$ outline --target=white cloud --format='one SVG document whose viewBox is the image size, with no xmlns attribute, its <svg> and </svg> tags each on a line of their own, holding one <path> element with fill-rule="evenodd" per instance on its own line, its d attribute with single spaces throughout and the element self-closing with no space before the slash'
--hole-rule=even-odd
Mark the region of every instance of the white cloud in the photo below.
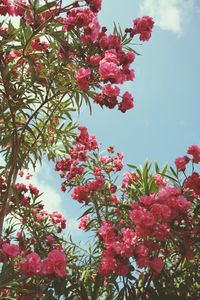
<svg viewBox="0 0 200 300">
<path fill-rule="evenodd" d="M 173 32 L 179 34 L 179 35 L 183 33 L 183 27 L 185 22 L 191 14 L 192 10 L 195 6 L 196 0 L 143 0 L 142 4 L 140 6 L 140 14 L 143 15 L 149 15 L 153 17 L 155 21 L 155 25 L 159 26 L 160 28 L 164 30 L 168 30 Z"/>
<path fill-rule="evenodd" d="M 48 184 L 48 180 L 49 182 L 51 177 L 52 171 L 50 167 L 47 163 L 43 162 L 43 164 L 41 167 L 38 163 L 36 166 L 35 172 L 29 169 L 30 174 L 33 174 L 29 181 L 24 178 L 18 177 L 18 182 L 23 182 L 24 184 L 28 184 L 30 183 L 37 187 L 43 195 L 41 197 L 46 208 L 48 212 L 58 211 L 61 212 L 63 211 L 62 200 L 60 195 L 55 189 L 52 185 Z M 40 180 L 42 176 L 44 179 Z"/>
</svg>

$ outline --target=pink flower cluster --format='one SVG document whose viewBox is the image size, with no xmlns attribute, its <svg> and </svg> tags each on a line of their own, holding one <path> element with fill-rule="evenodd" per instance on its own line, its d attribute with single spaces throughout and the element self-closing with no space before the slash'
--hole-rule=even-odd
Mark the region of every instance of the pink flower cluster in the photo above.
<svg viewBox="0 0 200 300">
<path fill-rule="evenodd" d="M 154 22 L 152 18 L 148 16 L 143 16 L 145 17 L 135 19 L 133 22 L 133 29 L 127 30 L 131 33 L 130 34 L 132 37 L 138 34 L 140 35 L 139 37 L 141 41 L 148 41 L 150 38 L 152 33 L 153 25 L 154 27 Z"/>
<path fill-rule="evenodd" d="M 65 159 L 56 163 L 55 171 L 61 171 L 60 176 L 62 178 L 66 178 L 65 182 L 61 185 L 61 191 L 66 191 L 67 187 L 73 186 L 72 198 L 77 201 L 81 203 L 88 203 L 92 196 L 106 188 L 107 176 L 112 172 L 117 172 L 121 171 L 124 165 L 123 162 L 123 153 L 118 153 L 112 156 L 99 156 L 98 160 L 95 151 L 98 150 L 98 144 L 94 136 L 89 136 L 86 127 L 79 126 L 80 133 L 77 137 L 73 148 L 70 149 L 70 158 Z M 117 198 L 114 194 L 117 188 L 113 185 L 108 188 L 108 192 L 111 194 L 110 202 L 118 202 Z M 90 166 L 87 164 L 89 155 L 91 158 L 91 155 L 94 155 L 93 166 Z M 84 176 L 84 174 L 91 174 L 89 181 Z M 89 154 L 90 150 L 93 152 Z"/>
<path fill-rule="evenodd" d="M 197 145 L 192 145 L 188 148 L 187 153 L 188 154 L 192 156 L 192 158 L 190 158 L 187 156 L 180 157 L 176 158 L 175 163 L 176 166 L 178 170 L 183 171 L 185 171 L 187 163 L 188 164 L 192 159 L 192 162 L 197 164 L 200 163 L 200 147 Z"/>
<path fill-rule="evenodd" d="M 193 191 L 192 194 L 193 197 L 196 198 L 200 197 L 200 177 L 199 173 L 195 172 L 193 172 L 192 175 L 187 178 L 184 183 L 184 188 L 185 186 L 186 190 L 188 189 Z"/>
<path fill-rule="evenodd" d="M 135 55 L 133 51 L 125 52 L 122 49 L 122 42 L 117 34 L 110 35 L 105 34 L 107 30 L 104 26 L 101 31 L 97 18 L 97 14 L 92 11 L 91 8 L 94 4 L 88 8 L 75 8 L 69 11 L 66 18 L 59 19 L 64 26 L 64 29 L 69 31 L 76 27 L 83 30 L 83 34 L 81 36 L 83 43 L 87 45 L 88 43 L 95 42 L 99 49 L 99 54 L 88 56 L 87 61 L 88 64 L 79 68 L 75 74 L 76 81 L 81 90 L 86 91 L 95 78 L 98 82 L 102 82 L 106 84 L 102 88 L 101 92 L 96 95 L 93 101 L 101 106 L 105 106 L 109 108 L 114 108 L 117 104 L 120 111 L 125 112 L 134 107 L 133 98 L 130 93 L 126 92 L 122 95 L 122 100 L 120 103 L 118 99 L 120 92 L 119 88 L 112 84 L 121 84 L 126 81 L 133 80 L 135 76 L 134 70 L 129 68 L 135 59 Z M 86 1 L 90 4 L 95 3 L 95 11 L 99 10 L 101 6 L 100 1 Z M 147 20 L 146 22 L 146 27 L 141 25 L 140 27 L 147 29 Z M 96 77 L 98 73 L 98 78 Z M 139 31 L 139 25 L 138 26 Z"/>
<path fill-rule="evenodd" d="M 122 187 L 123 188 L 128 188 L 126 187 L 134 183 L 137 183 L 140 178 L 135 172 L 127 172 L 123 174 Z"/>
<path fill-rule="evenodd" d="M 7 14 L 11 16 L 19 16 L 24 14 L 26 6 L 26 1 L 20 0 L 12 2 L 8 0 L 2 0 L 0 3 L 0 15 L 6 16 L 5 15 Z"/>
<path fill-rule="evenodd" d="M 135 226 L 137 234 L 144 238 L 150 236 L 160 241 L 166 238 L 170 233 L 170 224 L 175 221 L 179 221 L 188 211 L 191 206 L 191 202 L 185 199 L 182 195 L 182 191 L 177 188 L 173 188 L 166 186 L 157 193 L 159 194 L 152 194 L 149 196 L 145 195 L 140 198 L 138 203 L 132 205 L 132 210 L 129 216 L 133 222 Z"/>
<path fill-rule="evenodd" d="M 194 198 L 200 196 L 200 175 L 196 172 L 193 170 L 194 168 L 194 164 L 199 164 L 200 162 L 200 147 L 197 145 L 192 145 L 188 148 L 187 153 L 187 154 L 191 156 L 192 157 L 190 157 L 186 155 L 185 156 L 176 158 L 175 163 L 177 170 L 185 172 L 187 166 L 189 162 L 191 162 L 193 166 L 192 169 L 192 174 L 191 175 L 187 177 L 185 173 L 186 179 L 184 183 L 184 186 L 186 190 L 191 190 L 194 192 L 190 195 L 194 197 Z"/>
<path fill-rule="evenodd" d="M 74 188 L 72 195 L 71 195 L 74 200 L 76 200 L 81 203 L 88 203 L 92 194 L 97 191 L 99 191 L 103 188 L 105 181 L 106 180 L 102 177 L 96 177 L 96 179 L 92 181 L 90 181 L 84 186 L 78 186 Z"/>
<path fill-rule="evenodd" d="M 5 243 L 2 244 L 2 249 L 3 253 L 7 255 L 8 257 L 12 258 L 16 258 L 19 254 L 19 246 L 15 244 Z"/>
<path fill-rule="evenodd" d="M 36 187 L 31 184 L 28 186 L 22 183 L 16 183 L 15 187 L 18 193 L 18 197 L 17 201 L 19 200 L 21 205 L 27 207 L 30 202 L 31 197 L 38 197 L 40 192 Z M 14 204 L 16 201 L 16 199 L 14 195 L 13 195 L 11 199 Z M 30 193 L 27 195 L 28 191 Z"/>
<path fill-rule="evenodd" d="M 163 249 L 164 242 L 171 236 L 172 232 L 180 241 L 184 240 L 185 246 L 185 250 L 181 248 L 181 242 L 178 251 L 187 258 L 192 257 L 193 253 L 192 247 L 194 232 L 194 227 L 191 223 L 191 219 L 189 216 L 189 211 L 191 207 L 191 202 L 184 198 L 180 189 L 170 187 L 160 178 L 158 178 L 158 186 L 162 187 L 157 194 L 145 195 L 140 197 L 139 201 L 132 205 L 132 209 L 129 214 L 132 225 L 125 219 L 121 219 L 119 223 L 115 225 L 110 221 L 103 221 L 99 230 L 99 235 L 103 242 L 104 248 L 102 259 L 99 269 L 100 274 L 104 276 L 108 276 L 112 274 L 125 275 L 130 271 L 130 264 L 129 260 L 131 257 L 136 259 L 137 266 L 140 268 L 150 268 L 155 275 L 161 272 L 164 266 L 165 256 L 173 249 L 167 249 L 167 243 Z M 124 184 L 126 185 L 131 178 L 127 176 Z M 184 221 L 185 229 L 180 223 Z M 177 242 L 176 247 L 179 247 Z M 120 211 L 118 213 L 120 217 Z M 126 223 L 128 227 L 125 227 Z"/>
<path fill-rule="evenodd" d="M 105 249 L 103 253 L 101 264 L 99 266 L 99 273 L 103 276 L 108 276 L 114 273 L 118 275 L 125 276 L 130 270 L 130 265 L 129 258 L 135 256 L 137 260 L 138 267 L 142 268 L 149 266 L 154 274 L 157 274 L 161 272 L 164 266 L 163 258 L 159 257 L 155 257 L 149 258 L 149 249 L 154 250 L 158 250 L 157 244 L 149 241 L 149 248 L 140 242 L 139 237 L 133 229 L 127 228 L 121 228 L 119 233 L 115 226 L 108 221 L 103 221 L 100 229 L 99 234 L 103 241 Z"/>
<path fill-rule="evenodd" d="M 130 64 L 135 60 L 135 55 L 133 51 L 125 53 L 122 49 L 121 41 L 117 35 L 107 35 L 103 34 L 99 41 L 99 44 L 102 49 L 103 53 L 101 58 L 98 62 L 98 72 L 100 76 L 100 80 L 106 83 L 108 82 L 112 83 L 103 86 L 102 91 L 95 96 L 94 101 L 100 105 L 105 106 L 109 108 L 114 108 L 117 104 L 120 111 L 124 112 L 134 107 L 133 101 L 133 97 L 129 92 L 125 92 L 122 97 L 122 101 L 120 103 L 117 99 L 120 93 L 120 89 L 112 84 L 121 84 L 128 80 L 133 80 L 135 76 L 133 69 L 130 69 Z"/>
<path fill-rule="evenodd" d="M 192 162 L 194 163 L 198 163 L 196 164 L 200 163 L 200 147 L 197 145 L 192 145 L 188 148 L 187 153 L 192 156 Z"/>
<path fill-rule="evenodd" d="M 90 215 L 88 214 L 84 216 L 80 219 L 80 222 L 78 226 L 79 229 L 85 230 L 86 229 L 88 224 L 90 220 Z"/>
<path fill-rule="evenodd" d="M 155 174 L 154 177 L 154 181 L 157 187 L 160 188 L 165 187 L 167 184 L 164 178 L 159 174 Z"/>
<path fill-rule="evenodd" d="M 43 209 L 43 205 L 38 205 L 38 207 L 33 209 L 34 219 L 39 222 L 42 221 L 49 219 L 49 220 L 53 225 L 57 225 L 57 231 L 58 233 L 62 231 L 62 230 L 66 228 L 66 220 L 61 214 L 56 211 L 51 213 L 49 213 L 45 210 Z"/>
<path fill-rule="evenodd" d="M 37 253 L 33 252 L 27 255 L 27 257 L 18 264 L 19 271 L 24 275 L 27 277 L 31 277 L 36 275 L 43 276 L 52 276 L 52 275 L 60 277 L 65 277 L 66 275 L 66 258 L 65 254 L 61 251 L 56 249 L 54 249 L 50 251 L 46 259 L 41 260 L 40 256 Z"/>
<path fill-rule="evenodd" d="M 48 49 L 49 45 L 48 43 L 40 40 L 40 38 L 38 38 L 33 40 L 32 39 L 31 45 L 33 50 L 40 51 L 42 51 Z"/>
<path fill-rule="evenodd" d="M 22 17 L 26 24 L 31 25 L 35 25 L 34 22 L 34 18 L 33 14 L 31 10 L 31 6 L 27 2 L 26 0 L 16 0 L 12 1 L 8 0 L 2 0 L 0 3 L 0 15 L 6 16 L 7 14 L 12 17 L 14 16 L 18 16 Z M 40 25 L 51 18 L 52 18 L 52 16 L 57 14 L 58 12 L 56 8 L 40 13 L 35 16 L 37 20 Z"/>
<path fill-rule="evenodd" d="M 89 5 L 92 11 L 97 12 L 101 10 L 101 6 L 102 0 L 86 0 L 86 1 Z"/>
<path fill-rule="evenodd" d="M 63 17 L 65 9 L 56 5 L 50 9 L 34 15 L 30 4 L 25 0 L 12 1 L 8 0 L 2 0 L 0 4 L 0 14 L 14 16 L 12 15 L 21 16 L 25 24 L 37 27 L 50 22 L 62 27 L 64 35 L 65 31 L 72 32 L 76 30 L 78 34 L 76 38 L 80 38 L 85 53 L 74 47 L 73 42 L 69 41 L 69 47 L 61 44 L 57 50 L 58 57 L 65 60 L 66 58 L 71 61 L 71 64 L 76 71 L 74 75 L 77 84 L 81 90 L 86 92 L 91 87 L 99 88 L 100 90 L 93 98 L 94 102 L 101 106 L 105 106 L 111 109 L 117 106 L 120 111 L 124 113 L 134 107 L 134 98 L 128 91 L 120 96 L 120 89 L 115 85 L 124 83 L 126 81 L 131 81 L 135 78 L 135 73 L 131 66 L 135 58 L 134 50 L 128 52 L 123 50 L 123 44 L 120 38 L 117 34 L 106 34 L 107 29 L 104 27 L 101 28 L 97 17 L 101 7 L 101 0 L 85 0 L 87 6 L 81 6 L 75 1 Z M 44 64 L 40 62 L 40 58 L 38 55 L 37 63 L 35 53 L 42 51 L 51 52 L 52 45 L 42 40 L 38 37 L 31 41 L 31 47 L 27 50 L 29 54 L 29 58 L 34 61 L 34 68 L 37 75 L 38 81 L 41 85 L 46 86 L 47 82 L 42 72 L 45 68 Z M 20 72 L 21 68 L 27 66 L 27 72 L 32 74 L 33 67 L 23 54 L 23 50 L 19 49 L 6 54 L 5 61 L 11 62 L 16 58 L 16 64 L 14 68 L 12 66 L 12 76 L 17 77 Z M 149 16 L 134 20 L 134 27 L 131 32 L 131 35 L 140 34 L 141 40 L 147 40 L 150 38 L 153 25 L 153 21 Z M 8 29 L 2 29 L 2 34 Z M 86 49 L 89 44 L 91 49 Z"/>
<path fill-rule="evenodd" d="M 89 80 L 91 76 L 91 71 L 88 67 L 87 69 L 85 68 L 82 68 L 78 69 L 78 70 L 75 76 L 75 77 L 79 86 L 81 90 L 87 90 L 89 86 Z"/>
<path fill-rule="evenodd" d="M 84 8 L 75 8 L 68 11 L 66 18 L 62 19 L 63 27 L 64 30 L 71 30 L 75 27 L 82 28 L 83 30 L 83 34 L 81 35 L 81 39 L 85 45 L 86 45 L 91 42 L 95 42 L 97 39 L 99 34 L 100 28 L 100 26 L 97 18 L 97 14 L 90 9 L 92 8 L 86 7 Z M 97 10 L 100 9 L 100 5 L 96 5 Z"/>
<path fill-rule="evenodd" d="M 32 184 L 26 185 L 22 183 L 16 183 L 15 187 L 18 194 L 16 199 L 16 194 L 11 197 L 11 199 L 10 210 L 14 209 L 14 205 L 16 201 L 19 201 L 22 206 L 26 208 L 27 207 L 28 208 L 32 198 L 34 199 L 39 196 L 40 191 L 34 186 Z M 62 230 L 66 228 L 66 220 L 61 214 L 56 211 L 51 213 L 49 213 L 45 210 L 44 209 L 44 205 L 39 203 L 39 204 L 32 209 L 33 216 L 35 220 L 35 221 L 40 222 L 45 220 L 49 220 L 51 224 L 56 225 L 56 228 L 58 233 L 62 231 Z M 26 209 L 24 212 L 23 218 L 23 222 L 26 222 L 26 219 L 29 218 L 29 212 L 30 214 L 29 208 L 26 215 Z M 22 171 L 20 174 L 22 175 Z"/>
</svg>

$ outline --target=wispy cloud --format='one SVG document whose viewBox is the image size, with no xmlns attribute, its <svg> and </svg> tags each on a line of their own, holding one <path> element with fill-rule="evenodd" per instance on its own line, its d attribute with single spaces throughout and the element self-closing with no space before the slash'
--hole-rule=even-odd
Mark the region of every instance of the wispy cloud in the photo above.
<svg viewBox="0 0 200 300">
<path fill-rule="evenodd" d="M 196 0 L 143 0 L 140 6 L 140 14 L 143 15 L 149 15 L 153 17 L 155 21 L 155 24 L 164 30 L 168 30 L 178 34 L 180 35 L 183 33 L 185 20 L 191 15 L 192 11 L 196 4 Z"/>
</svg>

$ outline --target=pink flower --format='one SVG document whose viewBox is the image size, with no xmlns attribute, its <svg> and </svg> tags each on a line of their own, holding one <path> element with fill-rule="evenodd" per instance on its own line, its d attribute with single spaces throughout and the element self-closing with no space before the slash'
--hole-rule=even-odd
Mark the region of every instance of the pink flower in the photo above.
<svg viewBox="0 0 200 300">
<path fill-rule="evenodd" d="M 115 232 L 116 228 L 110 221 L 102 221 L 101 227 L 100 227 L 99 231 L 99 235 L 101 236 L 105 243 L 109 243 L 114 241 L 116 237 L 116 236 Z"/>
<path fill-rule="evenodd" d="M 117 86 L 114 86 L 110 84 L 106 85 L 105 85 L 102 90 L 103 94 L 109 97 L 115 97 L 119 96 L 120 90 Z"/>
<path fill-rule="evenodd" d="M 151 232 L 151 235 L 155 237 L 157 240 L 161 241 L 165 239 L 169 234 L 170 233 L 170 229 L 167 224 L 158 224 L 154 226 L 154 230 L 155 231 Z"/>
<path fill-rule="evenodd" d="M 97 12 L 101 9 L 101 6 L 102 0 L 88 0 L 85 2 L 88 2 L 92 11 Z"/>
<path fill-rule="evenodd" d="M 65 29 L 70 30 L 76 26 L 81 27 L 87 28 L 88 26 L 96 16 L 96 14 L 88 7 L 84 7 L 86 8 L 75 8 L 70 10 L 67 15 L 67 18 L 64 19 Z"/>
<path fill-rule="evenodd" d="M 140 40 L 144 41 L 148 41 L 150 39 L 152 30 L 153 28 L 154 22 L 152 18 L 148 16 L 143 16 L 145 17 L 135 19 L 133 22 L 134 27 L 133 28 L 133 35 L 138 34 L 140 34 Z"/>
<path fill-rule="evenodd" d="M 47 258 L 43 260 L 42 265 L 41 274 L 44 275 L 52 275 L 54 274 L 58 276 L 59 277 L 65 277 L 66 275 L 66 257 L 62 251 L 54 249 L 48 254 Z"/>
<path fill-rule="evenodd" d="M 175 163 L 176 166 L 178 170 L 185 171 L 186 167 L 186 165 L 189 161 L 190 159 L 186 156 L 182 157 L 180 157 L 176 158 Z"/>
<path fill-rule="evenodd" d="M 47 242 L 51 244 L 53 244 L 55 242 L 55 238 L 51 235 L 48 235 L 46 238 Z"/>
<path fill-rule="evenodd" d="M 126 245 L 130 245 L 131 246 L 136 244 L 138 240 L 138 238 L 135 232 L 129 228 L 122 228 L 121 231 L 123 235 L 123 241 Z"/>
<path fill-rule="evenodd" d="M 103 58 L 102 62 L 108 62 L 113 63 L 117 65 L 119 65 L 119 59 L 117 53 L 115 49 L 109 49 L 111 50 L 106 50 L 104 54 L 104 60 Z"/>
<path fill-rule="evenodd" d="M 89 140 L 89 136 L 87 128 L 84 126 L 79 126 L 78 129 L 80 132 L 79 136 L 77 138 L 78 142 L 84 145 L 87 145 Z"/>
<path fill-rule="evenodd" d="M 60 224 L 61 228 L 61 229 L 65 229 L 66 227 L 66 219 L 61 215 L 63 214 L 61 214 L 56 211 L 54 212 L 53 212 L 49 215 L 51 219 L 51 222 L 54 224 Z"/>
<path fill-rule="evenodd" d="M 87 228 L 87 225 L 90 220 L 90 215 L 88 214 L 84 216 L 80 219 L 80 222 L 78 228 L 84 230 Z"/>
<path fill-rule="evenodd" d="M 166 222 L 170 220 L 171 214 L 171 210 L 167 205 L 161 204 L 163 205 L 159 204 L 156 203 L 152 205 L 150 210 L 157 222 L 158 220 Z"/>
<path fill-rule="evenodd" d="M 30 277 L 40 273 L 41 269 L 41 260 L 38 254 L 34 252 L 30 254 L 29 254 L 24 261 L 20 262 L 18 266 L 19 270 L 26 276 Z"/>
<path fill-rule="evenodd" d="M 125 112 L 130 109 L 134 107 L 133 98 L 131 94 L 129 92 L 125 92 L 122 98 L 122 102 L 119 105 L 119 109 L 121 112 Z"/>
<path fill-rule="evenodd" d="M 85 45 L 86 45 L 92 42 L 95 42 L 98 37 L 100 29 L 100 26 L 97 18 L 95 16 L 90 23 L 89 23 L 87 27 L 85 27 L 84 34 L 81 35 L 81 39 Z"/>
<path fill-rule="evenodd" d="M 1 1 L 0 6 L 0 15 L 1 15 L 5 16 L 7 14 L 11 16 L 15 15 L 14 14 L 14 6 L 12 5 L 7 1 Z"/>
<path fill-rule="evenodd" d="M 111 80 L 115 81 L 117 79 L 119 72 L 117 65 L 118 64 L 112 63 L 114 62 L 101 61 L 100 64 L 99 69 L 99 73 L 101 77 L 102 80 Z"/>
<path fill-rule="evenodd" d="M 135 53 L 132 51 L 127 52 L 129 53 L 123 53 L 121 57 L 120 55 L 120 62 L 124 65 L 122 66 L 127 66 L 127 65 L 129 66 L 135 59 Z"/>
<path fill-rule="evenodd" d="M 200 161 L 200 147 L 196 145 L 191 145 L 188 149 L 187 153 L 193 156 L 193 162 L 195 163 L 199 163 Z"/>
<path fill-rule="evenodd" d="M 154 176 L 154 180 L 157 187 L 160 188 L 158 187 L 162 187 L 166 186 L 166 182 L 160 174 L 155 174 Z"/>
<path fill-rule="evenodd" d="M 71 195 L 74 200 L 76 200 L 81 203 L 86 202 L 90 201 L 89 200 L 89 191 L 87 187 L 83 186 L 79 186 L 75 187 L 72 193 L 72 195 Z"/>
<path fill-rule="evenodd" d="M 98 66 L 101 59 L 101 57 L 97 55 L 94 55 L 90 56 L 88 60 L 89 60 L 89 63 L 93 66 Z"/>
<path fill-rule="evenodd" d="M 118 262 L 117 263 L 116 273 L 120 276 L 126 276 L 127 274 L 130 270 L 130 268 L 129 261 L 123 260 Z"/>
<path fill-rule="evenodd" d="M 123 174 L 122 187 L 122 188 L 126 188 L 127 186 L 132 184 L 133 183 L 138 181 L 139 180 L 139 176 L 134 172 L 127 172 Z"/>
<path fill-rule="evenodd" d="M 2 246 L 2 248 L 5 254 L 6 253 L 9 257 L 13 258 L 17 257 L 19 253 L 19 246 L 17 245 L 6 243 L 5 242 Z"/>
<path fill-rule="evenodd" d="M 108 250 L 105 250 L 103 254 L 103 257 L 100 265 L 98 269 L 99 273 L 103 276 L 107 276 L 111 274 L 115 271 L 117 266 L 117 262 L 115 258 L 114 257 L 112 252 Z"/>
<path fill-rule="evenodd" d="M 76 79 L 79 86 L 81 90 L 87 90 L 89 86 L 89 80 L 91 76 L 91 71 L 88 67 L 87 69 L 85 68 L 81 68 L 76 72 L 75 76 L 75 80 Z"/>
<path fill-rule="evenodd" d="M 187 178 L 184 184 L 184 187 L 194 191 L 199 197 L 200 195 L 200 175 L 198 173 L 194 172 L 193 171 L 192 175 Z"/>
<path fill-rule="evenodd" d="M 31 184 L 29 184 L 29 189 L 32 194 L 36 196 L 40 195 L 39 194 L 39 190 Z"/>
<path fill-rule="evenodd" d="M 148 266 L 149 264 L 149 258 L 145 256 L 141 256 L 143 257 L 138 257 L 136 260 L 137 266 L 140 268 L 144 268 Z"/>
<path fill-rule="evenodd" d="M 49 47 L 48 43 L 44 42 L 45 41 L 40 41 L 40 38 L 38 38 L 34 40 L 31 42 L 32 49 L 37 51 L 41 51 L 45 50 Z"/>
<path fill-rule="evenodd" d="M 145 246 L 145 245 L 141 244 L 140 245 L 136 247 L 135 252 L 139 257 L 143 256 L 141 257 L 147 257 L 149 252 L 148 248 Z"/>
<path fill-rule="evenodd" d="M 102 36 L 99 42 L 101 48 L 105 50 L 107 49 L 111 49 L 113 51 L 114 48 L 117 51 L 122 50 L 122 46 L 120 38 L 119 39 L 118 35 L 103 35 L 103 38 Z"/>
<path fill-rule="evenodd" d="M 26 186 L 27 185 L 25 185 L 22 183 L 17 183 L 15 186 L 17 190 L 25 192 L 29 191 L 28 190 Z"/>
<path fill-rule="evenodd" d="M 14 12 L 15 16 L 20 16 L 24 14 L 26 6 L 26 1 L 22 0 L 21 1 L 19 0 L 17 1 L 15 1 L 14 4 L 15 5 L 14 8 Z"/>
<path fill-rule="evenodd" d="M 163 262 L 162 258 L 158 257 L 156 258 L 154 258 L 151 262 L 150 260 L 150 265 L 153 272 L 157 274 L 161 272 L 164 266 L 164 262 Z"/>
<path fill-rule="evenodd" d="M 87 185 L 86 185 L 89 191 L 92 192 L 96 191 L 101 190 L 104 185 L 105 181 L 104 177 L 96 177 L 96 180 L 92 181 L 88 181 Z"/>
<path fill-rule="evenodd" d="M 151 206 L 151 204 L 152 204 L 154 200 L 154 196 L 153 195 L 147 196 L 148 195 L 144 195 L 142 196 L 141 196 L 139 201 L 145 205 L 147 207 Z"/>
</svg>

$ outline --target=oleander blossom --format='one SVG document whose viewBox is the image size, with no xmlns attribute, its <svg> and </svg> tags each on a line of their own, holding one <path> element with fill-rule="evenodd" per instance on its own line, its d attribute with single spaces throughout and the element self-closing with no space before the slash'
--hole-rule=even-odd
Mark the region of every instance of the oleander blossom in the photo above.
<svg viewBox="0 0 200 300">
<path fill-rule="evenodd" d="M 103 94 L 108 97 L 115 97 L 119 96 L 120 90 L 117 86 L 114 86 L 110 84 L 106 85 L 105 85 L 102 90 Z"/>
<path fill-rule="evenodd" d="M 191 176 L 188 177 L 184 183 L 184 186 L 185 188 L 193 191 L 193 196 L 196 197 L 200 197 L 200 176 L 197 172 L 193 172 L 191 175 Z"/>
<path fill-rule="evenodd" d="M 187 156 L 183 156 L 185 157 L 180 157 L 176 158 L 175 163 L 176 166 L 178 170 L 183 171 L 185 171 L 186 167 L 186 166 L 190 160 Z"/>
<path fill-rule="evenodd" d="M 88 69 L 84 68 L 81 68 L 76 72 L 75 77 L 77 81 L 77 83 L 79 86 L 81 90 L 87 90 L 89 87 L 89 80 L 91 76 L 91 70 L 87 68 Z"/>
<path fill-rule="evenodd" d="M 89 4 L 92 11 L 97 12 L 101 10 L 102 0 L 87 0 L 85 1 Z"/>
<path fill-rule="evenodd" d="M 84 216 L 80 219 L 80 222 L 78 226 L 79 229 L 85 230 L 86 229 L 88 224 L 90 220 L 90 215 L 88 214 Z"/>
<path fill-rule="evenodd" d="M 161 188 L 167 185 L 167 184 L 164 178 L 159 174 L 155 174 L 154 176 L 154 180 L 157 187 L 160 188 Z"/>
<path fill-rule="evenodd" d="M 161 272 L 164 267 L 164 263 L 162 258 L 161 257 L 158 257 L 154 258 L 151 262 L 150 260 L 150 265 L 152 269 L 153 273 L 157 274 Z"/>
<path fill-rule="evenodd" d="M 133 99 L 132 95 L 128 92 L 125 92 L 123 96 L 122 97 L 122 101 L 119 105 L 119 110 L 124 113 L 125 112 L 130 109 L 134 107 Z"/>
<path fill-rule="evenodd" d="M 132 36 L 133 36 L 137 34 L 141 35 L 139 37 L 141 41 L 148 41 L 151 37 L 152 31 L 154 24 L 154 22 L 152 18 L 148 16 L 143 16 L 142 18 L 138 18 L 133 21 L 133 27 Z"/>
<path fill-rule="evenodd" d="M 192 159 L 193 163 L 200 163 L 200 147 L 197 145 L 191 145 L 188 149 L 187 153 L 191 155 L 193 157 Z"/>
<path fill-rule="evenodd" d="M 62 278 L 66 276 L 66 258 L 65 254 L 62 251 L 55 249 L 48 253 L 48 255 L 47 258 L 42 261 L 41 271 L 41 275 L 45 276 L 46 275 L 54 275 Z"/>
<path fill-rule="evenodd" d="M 101 79 L 106 81 L 110 80 L 115 82 L 116 81 L 118 76 L 119 76 L 119 70 L 117 64 L 113 62 L 104 61 L 100 61 L 99 69 L 99 73 L 101 77 Z"/>
<path fill-rule="evenodd" d="M 2 246 L 2 248 L 5 254 L 7 254 L 9 257 L 14 258 L 18 256 L 19 252 L 19 246 L 14 244 L 4 243 Z"/>
<path fill-rule="evenodd" d="M 33 252 L 32 252 L 23 260 L 19 263 L 18 267 L 20 272 L 26 276 L 29 277 L 31 277 L 40 273 L 42 264 L 41 261 L 40 257 L 37 253 Z"/>
</svg>

